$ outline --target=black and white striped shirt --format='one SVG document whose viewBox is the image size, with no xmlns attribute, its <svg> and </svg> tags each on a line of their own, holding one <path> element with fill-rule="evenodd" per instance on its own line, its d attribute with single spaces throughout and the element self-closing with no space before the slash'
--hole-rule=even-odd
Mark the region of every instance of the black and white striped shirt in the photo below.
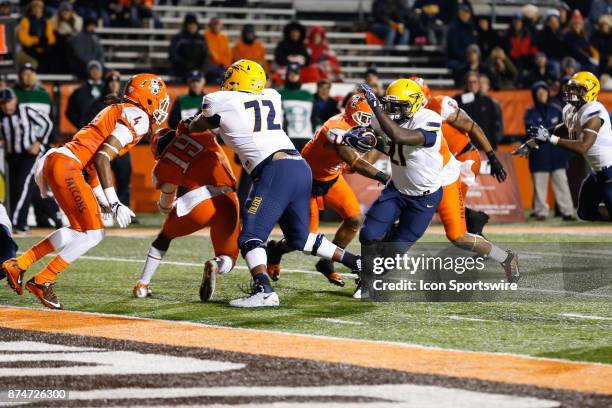
<svg viewBox="0 0 612 408">
<path fill-rule="evenodd" d="M 39 112 L 30 106 L 22 105 L 18 105 L 16 112 L 11 115 L 6 115 L 0 110 L 0 139 L 4 140 L 6 153 L 9 154 L 15 154 L 26 153 L 29 147 L 38 140 L 43 146 L 47 144 L 53 127 L 52 121 L 46 114 Z"/>
</svg>

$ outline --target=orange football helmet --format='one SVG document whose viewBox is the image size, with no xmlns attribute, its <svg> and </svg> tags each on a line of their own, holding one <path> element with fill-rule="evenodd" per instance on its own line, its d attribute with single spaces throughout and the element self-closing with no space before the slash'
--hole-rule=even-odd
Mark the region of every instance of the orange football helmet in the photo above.
<svg viewBox="0 0 612 408">
<path fill-rule="evenodd" d="M 358 93 L 349 98 L 345 107 L 345 112 L 344 114 L 347 119 L 352 122 L 351 125 L 358 125 L 366 127 L 370 125 L 373 116 L 373 112 L 362 93 Z"/>
<path fill-rule="evenodd" d="M 420 86 L 423 93 L 424 99 L 423 107 L 424 105 L 425 107 L 427 103 L 431 98 L 431 93 L 430 89 L 424 79 L 420 77 L 416 76 L 411 76 L 413 77 L 408 78 L 414 81 Z"/>
<path fill-rule="evenodd" d="M 163 153 L 165 149 L 175 136 L 176 132 L 172 129 L 168 128 L 159 128 L 152 136 L 150 142 L 150 148 L 153 156 L 156 160 L 160 158 Z"/>
<path fill-rule="evenodd" d="M 164 82 L 159 76 L 148 73 L 142 73 L 133 76 L 127 83 L 125 87 L 124 98 L 140 107 L 151 117 L 155 120 L 157 124 L 161 124 L 167 119 L 170 103 L 170 99 L 167 92 L 167 88 Z"/>
</svg>

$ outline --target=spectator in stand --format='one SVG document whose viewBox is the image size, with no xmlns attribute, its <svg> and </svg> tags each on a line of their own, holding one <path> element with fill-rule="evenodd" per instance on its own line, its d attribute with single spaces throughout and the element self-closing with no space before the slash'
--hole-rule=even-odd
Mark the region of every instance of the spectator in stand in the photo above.
<svg viewBox="0 0 612 408">
<path fill-rule="evenodd" d="M 486 75 L 493 80 L 493 87 L 497 90 L 498 85 L 494 76 L 490 68 L 482 62 L 480 50 L 476 44 L 471 44 L 466 51 L 466 61 L 460 68 L 455 71 L 455 82 L 457 86 L 463 86 L 462 81 L 465 79 L 468 72 L 475 72 Z"/>
<path fill-rule="evenodd" d="M 104 76 L 104 81 L 99 95 L 90 105 L 85 121 L 87 123 L 94 119 L 97 114 L 107 106 L 107 96 L 118 96 L 121 89 L 121 84 L 120 73 L 115 70 L 108 70 Z"/>
<path fill-rule="evenodd" d="M 73 65 L 72 70 L 74 74 L 81 78 L 87 78 L 87 67 L 90 61 L 99 61 L 102 65 L 104 62 L 104 52 L 98 36 L 96 33 L 96 20 L 89 18 L 84 21 L 83 31 L 69 39 L 73 57 L 72 64 Z"/>
<path fill-rule="evenodd" d="M 52 52 L 52 47 L 56 41 L 55 35 L 51 24 L 44 14 L 44 3 L 40 0 L 32 0 L 27 7 L 25 16 L 20 19 L 17 31 L 17 37 L 22 47 L 23 53 L 20 58 L 24 62 L 29 62 L 36 66 L 40 72 L 49 72 L 53 70 L 55 66 L 55 59 Z"/>
<path fill-rule="evenodd" d="M 570 55 L 578 62 L 581 70 L 592 71 L 599 63 L 596 53 L 594 53 L 588 38 L 584 25 L 584 18 L 577 9 L 572 15 L 570 29 L 566 34 L 564 38 L 565 43 L 570 52 Z"/>
<path fill-rule="evenodd" d="M 90 120 L 89 114 L 92 103 L 102 95 L 103 85 L 103 70 L 102 65 L 99 61 L 93 60 L 87 64 L 87 78 L 81 86 L 73 91 L 68 100 L 66 112 L 66 116 L 72 125 L 77 129 L 79 129 L 86 125 Z"/>
<path fill-rule="evenodd" d="M 28 106 L 33 108 L 40 112 L 44 113 L 47 117 L 51 117 L 52 104 L 50 96 L 46 89 L 40 85 L 35 67 L 31 63 L 26 63 L 20 66 L 18 77 L 18 82 L 13 88 L 19 103 L 22 106 Z"/>
<path fill-rule="evenodd" d="M 477 33 L 471 20 L 472 16 L 471 8 L 467 4 L 462 4 L 458 7 L 457 18 L 451 24 L 447 32 L 447 65 L 452 70 L 456 70 L 465 63 L 465 52 L 470 45 L 478 43 Z"/>
<path fill-rule="evenodd" d="M 522 78 L 522 83 L 523 87 L 528 88 L 532 85 L 537 82 L 543 82 L 547 84 L 547 86 L 551 86 L 555 80 L 558 76 L 552 70 L 547 62 L 547 56 L 541 52 L 535 55 L 534 67 L 527 75 Z"/>
<path fill-rule="evenodd" d="M 408 13 L 414 15 L 412 24 L 407 24 L 411 29 L 412 36 L 415 38 L 415 44 L 418 36 L 424 36 L 427 44 L 439 45 L 444 43 L 445 28 L 444 24 L 442 11 L 448 2 L 440 0 L 416 0 L 413 7 L 413 13 Z M 414 29 L 418 26 L 418 29 Z"/>
<path fill-rule="evenodd" d="M 306 90 L 301 89 L 300 70 L 300 64 L 293 63 L 287 66 L 285 83 L 284 87 L 278 90 L 282 99 L 282 105 L 284 116 L 284 122 L 283 127 L 298 151 L 301 151 L 303 147 L 313 136 L 313 130 L 311 122 L 311 118 L 313 109 L 313 94 Z"/>
<path fill-rule="evenodd" d="M 564 33 L 568 30 L 570 22 L 570 18 L 572 10 L 572 8 L 568 6 L 566 2 L 561 2 L 557 8 L 557 9 L 559 13 L 559 19 L 561 27 L 562 32 L 564 32 Z"/>
<path fill-rule="evenodd" d="M 8 1 L 4 1 L 0 2 L 0 17 L 10 17 L 12 13 L 12 7 L 10 2 Z"/>
<path fill-rule="evenodd" d="M 595 25 L 599 23 L 600 19 L 603 15 L 612 15 L 612 0 L 593 0 L 590 11 L 589 16 L 589 20 L 591 25 Z"/>
<path fill-rule="evenodd" d="M 311 117 L 312 128 L 316 131 L 323 123 L 333 116 L 339 113 L 338 104 L 337 100 L 330 96 L 331 87 L 332 85 L 330 81 L 326 80 L 320 80 L 317 84 L 317 90 L 314 97 L 312 114 Z"/>
<path fill-rule="evenodd" d="M 77 14 L 81 16 L 84 19 L 92 19 L 98 23 L 105 26 L 109 26 L 111 22 L 109 12 L 109 0 L 77 0 L 75 1 L 71 1 Z"/>
<path fill-rule="evenodd" d="M 404 22 L 407 16 L 405 6 L 402 0 L 374 0 L 372 4 L 371 15 L 373 21 L 370 27 L 370 31 L 383 40 L 384 40 L 385 46 L 390 47 L 394 45 L 404 45 L 408 44 L 409 38 L 409 32 Z"/>
<path fill-rule="evenodd" d="M 310 64 L 310 56 L 308 49 L 304 43 L 306 32 L 305 26 L 296 21 L 294 21 L 287 24 L 283 30 L 283 39 L 277 44 L 274 55 L 275 55 L 275 62 L 278 66 L 283 68 L 292 63 L 298 64 L 301 68 Z"/>
<path fill-rule="evenodd" d="M 319 79 L 328 80 L 334 82 L 341 82 L 340 64 L 338 58 L 330 47 L 327 41 L 325 28 L 315 25 L 310 28 L 305 43 L 310 53 L 311 59 L 311 66 L 316 70 L 317 82 Z"/>
<path fill-rule="evenodd" d="M 505 50 L 516 65 L 521 75 L 523 75 L 532 67 L 534 55 L 539 51 L 533 42 L 528 30 L 525 27 L 522 14 L 516 13 L 513 17 L 510 27 L 505 37 Z"/>
<path fill-rule="evenodd" d="M 122 0 L 109 0 L 107 7 L 109 12 L 109 22 L 110 26 L 115 27 L 130 27 L 132 24 L 131 14 L 130 9 L 126 3 Z"/>
<path fill-rule="evenodd" d="M 59 61 L 70 61 L 72 58 L 71 48 L 69 43 L 69 39 L 81 32 L 83 25 L 83 19 L 77 14 L 74 11 L 71 3 L 67 1 L 63 1 L 59 6 L 56 14 L 50 19 L 56 38 L 56 48 Z"/>
<path fill-rule="evenodd" d="M 578 71 L 579 66 L 575 59 L 571 57 L 564 57 L 562 61 L 561 62 L 561 77 L 570 77 L 575 73 Z"/>
<path fill-rule="evenodd" d="M 152 23 L 155 28 L 161 28 L 162 26 L 161 22 L 157 18 L 152 10 L 153 0 L 123 0 L 127 7 L 129 7 L 131 26 L 134 27 L 150 27 Z"/>
<path fill-rule="evenodd" d="M 216 85 L 222 82 L 226 69 L 233 63 L 233 56 L 228 37 L 223 31 L 223 24 L 221 18 L 212 18 L 209 22 L 208 27 L 203 34 L 208 47 L 210 64 L 209 68 L 206 74 L 206 78 L 208 83 Z"/>
<path fill-rule="evenodd" d="M 495 47 L 492 51 L 487 61 L 488 66 L 495 82 L 494 87 L 496 89 L 512 89 L 517 87 L 516 80 L 518 76 L 518 71 L 516 67 L 501 47 Z M 480 74 L 484 74 L 481 70 Z"/>
<path fill-rule="evenodd" d="M 540 51 L 544 53 L 546 56 L 551 69 L 555 76 L 560 75 L 560 63 L 565 55 L 565 45 L 563 39 L 564 35 L 561 29 L 560 15 L 558 10 L 554 9 L 549 9 L 546 13 L 544 24 L 544 27 L 538 32 L 536 44 Z"/>
<path fill-rule="evenodd" d="M 484 16 L 478 18 L 477 24 L 478 44 L 484 58 L 488 58 L 493 48 L 497 47 L 501 45 L 501 39 L 498 34 L 496 30 L 491 27 L 491 22 L 490 17 Z"/>
<path fill-rule="evenodd" d="M 537 31 L 537 26 L 539 22 L 540 18 L 539 8 L 532 4 L 525 4 L 521 9 L 521 13 L 523 17 L 523 22 L 526 30 L 531 38 L 535 38 Z"/>
<path fill-rule="evenodd" d="M 466 91 L 453 97 L 458 103 L 459 107 L 463 109 L 483 130 L 493 148 L 496 149 L 497 145 L 501 139 L 499 136 L 501 131 L 503 131 L 502 118 L 495 102 L 488 96 L 481 93 L 480 76 L 477 72 L 471 72 L 466 75 Z"/>
<path fill-rule="evenodd" d="M 171 128 L 176 129 L 180 121 L 193 116 L 199 112 L 201 108 L 203 98 L 205 94 L 204 91 L 205 81 L 203 73 L 200 71 L 194 70 L 189 75 L 187 79 L 188 93 L 176 98 L 171 110 L 168 123 Z"/>
<path fill-rule="evenodd" d="M 607 66 L 608 57 L 612 52 L 612 15 L 602 15 L 599 19 L 594 32 L 592 33 L 590 41 L 592 46 L 599 52 L 600 63 L 598 68 L 598 72 L 604 72 Z"/>
<path fill-rule="evenodd" d="M 602 75 L 600 79 L 601 89 L 608 90 L 612 90 L 612 54 L 610 54 L 607 59 L 607 63 Z"/>
<path fill-rule="evenodd" d="M 534 205 L 532 217 L 539 221 L 543 221 L 547 218 L 549 211 L 547 200 L 549 177 L 552 176 L 552 183 L 556 202 L 563 219 L 568 221 L 575 220 L 573 213 L 573 204 L 567 177 L 568 155 L 566 151 L 548 142 L 529 154 L 529 166 L 532 176 L 534 192 Z M 532 91 L 534 106 L 526 111 L 524 118 L 525 129 L 534 126 L 542 126 L 551 131 L 562 122 L 562 112 L 559 107 L 550 101 L 549 85 L 541 81 L 533 84 Z"/>
<path fill-rule="evenodd" d="M 265 71 L 269 71 L 269 67 L 265 57 L 265 49 L 262 43 L 257 39 L 254 26 L 251 24 L 247 24 L 242 27 L 241 36 L 236 42 L 232 50 L 233 52 L 233 61 L 237 61 L 241 59 L 248 59 L 257 62 L 263 67 Z"/>
<path fill-rule="evenodd" d="M 169 58 L 172 65 L 174 75 L 182 79 L 186 79 L 190 72 L 194 70 L 205 71 L 208 64 L 208 48 L 203 36 L 199 33 L 200 27 L 197 18 L 195 14 L 186 14 L 184 18 L 183 25 L 181 31 L 172 37 L 169 48 Z"/>
</svg>

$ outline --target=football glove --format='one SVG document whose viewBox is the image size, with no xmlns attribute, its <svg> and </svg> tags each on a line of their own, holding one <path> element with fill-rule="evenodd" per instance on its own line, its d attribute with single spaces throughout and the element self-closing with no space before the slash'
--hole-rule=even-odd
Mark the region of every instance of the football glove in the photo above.
<svg viewBox="0 0 612 408">
<path fill-rule="evenodd" d="M 365 83 L 361 83 L 358 88 L 360 90 L 364 93 L 366 100 L 372 109 L 373 110 L 374 110 L 380 107 L 381 105 L 377 95 L 376 94 L 372 89 L 370 86 Z"/>
<path fill-rule="evenodd" d="M 105 194 L 100 184 L 93 188 L 94 195 L 100 207 L 101 211 L 102 219 L 106 221 L 107 220 L 111 220 L 113 216 L 111 209 L 110 203 L 109 203 Z"/>
<path fill-rule="evenodd" d="M 111 204 L 111 209 L 117 223 L 121 228 L 127 228 L 130 224 L 132 222 L 132 218 L 136 216 L 131 209 L 118 201 Z"/>
<path fill-rule="evenodd" d="M 499 183 L 504 182 L 507 176 L 507 173 L 505 169 L 502 164 L 496 156 L 494 152 L 495 151 L 491 151 L 486 153 L 488 158 L 491 169 L 491 175 L 495 177 Z"/>
<path fill-rule="evenodd" d="M 377 144 L 378 140 L 375 134 L 371 129 L 360 126 L 355 126 L 346 132 L 343 137 L 344 144 L 345 144 L 353 148 L 362 153 L 370 152 Z"/>
<path fill-rule="evenodd" d="M 537 145 L 542 145 L 550 142 L 551 138 L 551 134 L 547 129 L 540 125 L 541 126 L 535 127 L 537 126 L 531 126 L 527 131 L 527 136 L 535 141 Z"/>
</svg>

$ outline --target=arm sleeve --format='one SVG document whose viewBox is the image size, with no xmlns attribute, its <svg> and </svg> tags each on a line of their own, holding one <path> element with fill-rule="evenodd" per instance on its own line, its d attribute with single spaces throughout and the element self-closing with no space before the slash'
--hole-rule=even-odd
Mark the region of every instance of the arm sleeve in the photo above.
<svg viewBox="0 0 612 408">
<path fill-rule="evenodd" d="M 39 41 L 38 37 L 31 36 L 29 33 L 30 25 L 28 19 L 24 17 L 21 20 L 18 27 L 18 33 L 17 33 L 20 44 L 25 47 L 30 47 L 37 44 Z"/>
</svg>

